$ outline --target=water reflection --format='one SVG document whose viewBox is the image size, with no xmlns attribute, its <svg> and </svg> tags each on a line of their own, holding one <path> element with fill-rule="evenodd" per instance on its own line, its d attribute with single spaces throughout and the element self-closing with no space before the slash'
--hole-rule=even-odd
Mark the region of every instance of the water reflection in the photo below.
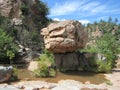
<svg viewBox="0 0 120 90">
<path fill-rule="evenodd" d="M 63 80 L 70 79 L 82 82 L 85 83 L 83 82 L 89 81 L 94 84 L 99 84 L 104 82 L 108 79 L 105 79 L 103 74 L 99 74 L 88 72 L 76 72 L 78 71 L 74 72 L 69 72 L 65 73 L 57 72 L 57 76 L 55 77 L 40 78 L 35 77 L 33 74 L 34 73 L 32 73 L 26 69 L 19 69 L 18 72 L 18 78 L 22 80 L 28 79 L 29 80 L 41 80 L 49 82 L 53 82 L 57 83 L 59 80 Z"/>
</svg>

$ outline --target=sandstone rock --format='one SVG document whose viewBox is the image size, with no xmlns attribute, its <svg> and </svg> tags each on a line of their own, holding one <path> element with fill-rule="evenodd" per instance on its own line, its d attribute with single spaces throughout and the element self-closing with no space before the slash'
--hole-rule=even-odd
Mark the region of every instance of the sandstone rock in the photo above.
<svg viewBox="0 0 120 90">
<path fill-rule="evenodd" d="M 32 71 L 32 72 L 37 69 L 38 69 L 39 62 L 37 61 L 33 61 L 29 63 L 28 70 Z"/>
<path fill-rule="evenodd" d="M 84 30 L 84 29 L 81 24 L 77 21 L 68 20 L 66 21 L 62 21 L 58 23 L 53 23 L 48 26 L 49 27 L 43 28 L 41 31 L 42 36 L 43 34 L 46 49 L 55 53 L 59 53 L 72 52 L 80 48 L 83 48 L 85 45 L 87 41 L 87 34 Z"/>
<path fill-rule="evenodd" d="M 19 18 L 21 15 L 20 7 L 21 1 L 19 0 L 0 0 L 0 7 L 1 13 L 3 16 L 8 17 L 15 18 L 13 17 Z"/>
<path fill-rule="evenodd" d="M 100 85 L 88 84 L 86 85 L 85 85 L 79 90 L 108 90 L 106 86 Z"/>
<path fill-rule="evenodd" d="M 82 83 L 72 80 L 63 80 L 59 81 L 57 86 L 51 90 L 80 90 L 82 87 L 83 86 Z"/>
<path fill-rule="evenodd" d="M 13 67 L 11 66 L 6 67 L 2 66 L 0 66 L 0 82 L 4 82 L 9 80 L 12 74 Z"/>
</svg>

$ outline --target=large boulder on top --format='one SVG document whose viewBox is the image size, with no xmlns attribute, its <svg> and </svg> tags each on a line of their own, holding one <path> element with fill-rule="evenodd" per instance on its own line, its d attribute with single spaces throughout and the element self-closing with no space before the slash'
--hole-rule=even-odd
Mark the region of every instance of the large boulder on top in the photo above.
<svg viewBox="0 0 120 90">
<path fill-rule="evenodd" d="M 80 48 L 83 48 L 85 45 L 87 41 L 87 33 L 85 32 L 83 27 L 80 22 L 71 20 L 65 20 L 67 21 L 63 21 L 52 23 L 49 25 L 47 26 L 49 27 L 43 28 L 41 31 L 42 36 L 43 34 L 45 46 L 46 49 L 55 53 L 61 53 L 72 52 Z"/>
</svg>

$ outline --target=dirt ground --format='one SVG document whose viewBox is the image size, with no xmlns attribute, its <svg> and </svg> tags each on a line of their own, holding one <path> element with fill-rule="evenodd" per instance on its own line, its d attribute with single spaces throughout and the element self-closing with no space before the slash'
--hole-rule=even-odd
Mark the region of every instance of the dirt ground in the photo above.
<svg viewBox="0 0 120 90">
<path fill-rule="evenodd" d="M 111 85 L 109 90 L 120 90 L 120 58 L 118 61 L 117 59 L 116 69 L 115 67 L 112 71 L 112 73 L 106 74 L 105 75 L 108 80 L 110 80 L 110 83 L 113 85 Z"/>
</svg>

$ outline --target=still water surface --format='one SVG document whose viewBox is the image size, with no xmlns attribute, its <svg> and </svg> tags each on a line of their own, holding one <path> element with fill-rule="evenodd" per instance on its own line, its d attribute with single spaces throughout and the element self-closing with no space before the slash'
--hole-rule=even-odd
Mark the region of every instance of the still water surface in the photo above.
<svg viewBox="0 0 120 90">
<path fill-rule="evenodd" d="M 63 80 L 70 79 L 78 81 L 85 83 L 87 81 L 89 81 L 94 84 L 99 84 L 104 82 L 108 80 L 104 78 L 106 77 L 102 74 L 98 74 L 89 72 L 69 72 L 65 73 L 57 72 L 57 73 L 56 77 L 41 78 L 38 78 L 33 75 L 33 73 L 32 73 L 26 69 L 19 69 L 18 72 L 18 78 L 21 80 L 29 79 L 30 80 L 43 80 L 44 81 L 57 83 L 59 80 Z"/>
</svg>

